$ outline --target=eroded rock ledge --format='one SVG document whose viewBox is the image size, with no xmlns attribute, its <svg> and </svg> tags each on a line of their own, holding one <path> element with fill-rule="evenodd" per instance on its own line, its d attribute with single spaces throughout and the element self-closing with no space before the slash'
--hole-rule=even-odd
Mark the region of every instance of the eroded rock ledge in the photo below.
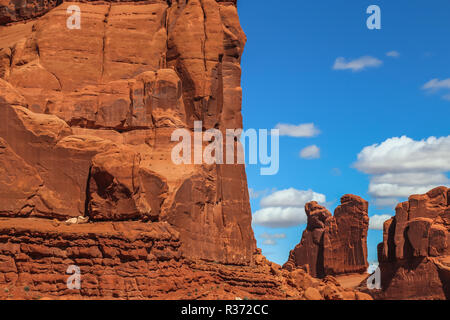
<svg viewBox="0 0 450 320">
<path fill-rule="evenodd" d="M 210 263 L 199 260 L 186 260 L 181 254 L 179 233 L 167 223 L 117 222 L 101 222 L 68 226 L 62 222 L 33 218 L 0 218 L 0 298 L 49 299 L 232 299 L 240 298 L 259 299 L 370 299 L 369 295 L 340 287 L 334 278 L 330 277 L 320 281 L 311 277 L 301 270 L 291 272 L 281 269 L 278 265 L 268 262 L 257 250 L 254 254 L 254 264 L 247 266 L 238 266 Z M 66 272 L 70 265 L 77 265 L 81 272 L 81 290 L 68 289 L 66 282 L 69 276 Z"/>
</svg>

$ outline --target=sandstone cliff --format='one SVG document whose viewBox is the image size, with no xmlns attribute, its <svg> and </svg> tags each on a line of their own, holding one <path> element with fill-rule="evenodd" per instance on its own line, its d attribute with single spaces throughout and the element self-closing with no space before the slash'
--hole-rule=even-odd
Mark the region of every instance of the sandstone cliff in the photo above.
<svg viewBox="0 0 450 320">
<path fill-rule="evenodd" d="M 4 150 L 1 160 L 11 165 L 8 174 L 1 177 L 1 185 L 8 189 L 0 195 L 0 215 L 6 217 L 36 217 L 63 220 L 73 217 L 86 216 L 95 221 L 120 221 L 135 220 L 166 221 L 179 229 L 185 256 L 235 264 L 250 264 L 256 246 L 251 227 L 251 216 L 244 165 L 175 165 L 171 160 L 171 150 L 175 143 L 169 140 L 175 128 L 192 128 L 194 120 L 202 120 L 204 128 L 241 128 L 240 58 L 246 40 L 239 23 L 236 7 L 232 2 L 200 1 L 165 1 L 63 3 L 40 18 L 0 27 L 0 62 L 0 136 Z M 81 26 L 80 30 L 66 28 L 67 7 L 73 4 L 79 5 Z M 34 17 L 27 11 L 18 11 L 19 16 L 11 21 Z M 31 12 L 45 12 L 44 8 Z M 8 188 L 13 188 L 12 197 Z"/>
<path fill-rule="evenodd" d="M 315 202 L 306 203 L 305 209 L 307 216 L 307 226 L 302 236 L 301 242 L 291 251 L 289 259 L 284 268 L 291 270 L 300 267 L 305 269 L 312 275 L 316 277 L 323 277 L 327 275 L 335 275 L 349 273 L 362 273 L 366 271 L 368 266 L 367 259 L 367 235 L 369 222 L 368 211 L 368 202 L 357 196 L 351 195 L 346 195 L 341 198 L 341 205 L 336 208 L 334 216 L 324 207 Z"/>
<path fill-rule="evenodd" d="M 53 298 L 232 299 L 239 297 L 274 299 L 367 299 L 367 295 L 342 288 L 332 277 L 319 281 L 299 270 L 289 272 L 266 260 L 257 249 L 251 225 L 251 213 L 244 165 L 176 165 L 171 159 L 171 152 L 176 142 L 171 142 L 171 134 L 177 127 L 192 130 L 194 121 L 202 121 L 204 129 L 242 128 L 240 73 L 240 61 L 246 39 L 240 26 L 235 1 L 211 0 L 89 1 L 84 2 L 34 1 L 6 1 L 0 3 L 0 298 Z M 68 289 L 66 272 L 71 264 L 81 268 L 82 289 Z M 67 28 L 70 4 L 80 7 L 80 29 Z"/>
<path fill-rule="evenodd" d="M 450 250 L 449 246 L 450 236 L 450 189 L 443 187 L 439 187 L 423 195 L 412 195 L 407 202 L 401 203 L 396 207 L 396 213 L 394 217 L 384 223 L 383 242 L 378 245 L 378 255 L 380 264 L 382 287 L 383 291 L 378 293 L 377 297 L 384 299 L 450 299 Z"/>
</svg>

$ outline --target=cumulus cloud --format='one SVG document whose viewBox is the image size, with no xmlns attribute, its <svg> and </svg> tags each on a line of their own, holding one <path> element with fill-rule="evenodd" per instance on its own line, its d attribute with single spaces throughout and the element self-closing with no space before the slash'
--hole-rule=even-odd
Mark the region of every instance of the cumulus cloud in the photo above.
<svg viewBox="0 0 450 320">
<path fill-rule="evenodd" d="M 295 226 L 306 223 L 307 219 L 304 207 L 307 202 L 316 201 L 322 204 L 326 202 L 326 198 L 324 194 L 317 193 L 311 190 L 299 190 L 292 188 L 289 189 L 277 191 L 261 199 L 260 203 L 261 209 L 257 211 L 253 214 L 253 224 L 275 228 L 281 228 Z"/>
<path fill-rule="evenodd" d="M 360 171 L 370 175 L 369 194 L 376 199 L 376 205 L 390 205 L 397 202 L 398 198 L 405 198 L 410 195 L 424 193 L 437 186 L 450 184 L 450 180 L 446 174 L 450 169 L 450 136 L 437 138 L 433 137 L 417 141 L 405 136 L 388 139 L 381 143 L 365 147 L 358 155 L 357 160 L 354 165 Z"/>
<path fill-rule="evenodd" d="M 371 217 L 370 216 L 369 225 L 369 229 L 374 230 L 383 230 L 383 226 L 385 221 L 390 219 L 393 216 L 385 214 L 383 215 L 375 215 Z"/>
<path fill-rule="evenodd" d="M 311 146 L 306 147 L 300 151 L 300 157 L 306 159 L 315 159 L 320 158 L 320 148 L 315 145 L 311 145 Z"/>
<path fill-rule="evenodd" d="M 434 93 L 444 91 L 444 93 L 442 97 L 442 99 L 449 101 L 450 101 L 450 78 L 441 80 L 437 79 L 433 79 L 429 81 L 423 85 L 422 89 L 430 93 Z"/>
<path fill-rule="evenodd" d="M 333 68 L 335 70 L 351 70 L 354 72 L 361 71 L 367 68 L 376 67 L 378 67 L 382 65 L 382 61 L 374 57 L 368 56 L 364 56 L 353 60 L 348 60 L 343 57 L 338 57 L 335 61 Z"/>
<path fill-rule="evenodd" d="M 280 137 L 281 136 L 300 137 L 312 137 L 316 136 L 320 134 L 320 130 L 313 124 L 315 123 L 309 123 L 296 125 L 279 123 L 274 128 L 279 130 Z"/>
<path fill-rule="evenodd" d="M 303 208 L 306 203 L 312 201 L 316 201 L 321 203 L 325 203 L 326 198 L 323 194 L 317 193 L 311 190 L 298 190 L 294 188 L 291 188 L 283 190 L 277 191 L 262 199 L 260 203 L 262 207 L 301 207 Z"/>
<path fill-rule="evenodd" d="M 400 56 L 400 53 L 398 51 L 392 50 L 394 51 L 390 51 L 386 53 L 386 56 L 396 58 Z"/>
</svg>

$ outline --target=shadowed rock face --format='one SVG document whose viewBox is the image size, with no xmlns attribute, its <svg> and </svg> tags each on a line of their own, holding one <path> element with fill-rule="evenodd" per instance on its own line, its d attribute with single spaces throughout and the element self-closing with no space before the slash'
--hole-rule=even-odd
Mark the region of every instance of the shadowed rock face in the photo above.
<svg viewBox="0 0 450 320">
<path fill-rule="evenodd" d="M 85 215 L 92 221 L 167 221 L 180 232 L 181 247 L 185 257 L 234 264 L 251 264 L 256 244 L 251 227 L 251 216 L 245 171 L 243 165 L 175 165 L 171 159 L 171 151 L 176 142 L 171 142 L 171 133 L 178 128 L 192 129 L 195 120 L 203 121 L 203 128 L 233 129 L 242 128 L 240 74 L 240 61 L 246 38 L 240 26 L 235 1 L 194 0 L 190 1 L 155 0 L 131 2 L 60 2 L 15 1 L 0 4 L 0 42 L 0 133 L 2 170 L 6 172 L 0 178 L 0 215 L 4 217 L 34 217 L 63 220 Z M 71 5 L 78 5 L 81 11 L 81 29 L 67 29 L 68 16 L 66 8 Z"/>
<path fill-rule="evenodd" d="M 383 242 L 378 245 L 378 254 L 382 279 L 382 289 L 381 298 L 390 299 L 450 299 L 450 250 L 449 246 L 450 236 L 450 189 L 443 187 L 438 187 L 423 195 L 412 195 L 408 201 L 397 205 L 395 216 L 384 223 Z"/>
<path fill-rule="evenodd" d="M 306 269 L 312 275 L 316 277 L 323 277 L 327 275 L 335 275 L 347 273 L 360 273 L 365 272 L 368 266 L 367 259 L 367 236 L 369 219 L 368 216 L 368 202 L 357 196 L 351 195 L 346 195 L 341 198 L 341 205 L 336 208 L 334 216 L 324 207 L 315 202 L 306 203 L 305 209 L 307 216 L 307 226 L 302 236 L 301 242 L 291 251 L 289 259 L 283 268 L 292 269 L 300 267 Z"/>
</svg>

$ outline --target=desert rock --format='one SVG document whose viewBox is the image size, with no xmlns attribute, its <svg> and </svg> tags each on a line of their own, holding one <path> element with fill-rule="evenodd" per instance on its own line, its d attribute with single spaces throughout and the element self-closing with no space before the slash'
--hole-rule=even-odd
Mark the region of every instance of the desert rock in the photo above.
<svg viewBox="0 0 450 320">
<path fill-rule="evenodd" d="M 358 196 L 350 195 L 346 195 L 341 198 L 341 205 L 336 208 L 334 216 L 324 207 L 315 202 L 310 202 L 305 205 L 305 209 L 307 216 L 307 226 L 302 236 L 301 242 L 292 250 L 288 262 L 283 266 L 287 269 L 300 268 L 306 269 L 312 276 L 324 278 L 327 275 L 335 275 L 349 273 L 361 273 L 365 272 L 368 266 L 367 259 L 367 236 L 369 219 L 368 216 L 368 202 Z"/>
<path fill-rule="evenodd" d="M 450 295 L 449 287 L 450 283 L 450 254 L 449 243 L 450 235 L 449 231 L 450 221 L 450 189 L 443 187 L 438 187 L 422 195 L 412 195 L 408 201 L 399 204 L 396 208 L 396 213 L 394 217 L 384 223 L 383 240 L 378 247 L 378 254 L 381 272 L 382 288 L 379 298 L 386 299 L 448 299 Z"/>
</svg>

